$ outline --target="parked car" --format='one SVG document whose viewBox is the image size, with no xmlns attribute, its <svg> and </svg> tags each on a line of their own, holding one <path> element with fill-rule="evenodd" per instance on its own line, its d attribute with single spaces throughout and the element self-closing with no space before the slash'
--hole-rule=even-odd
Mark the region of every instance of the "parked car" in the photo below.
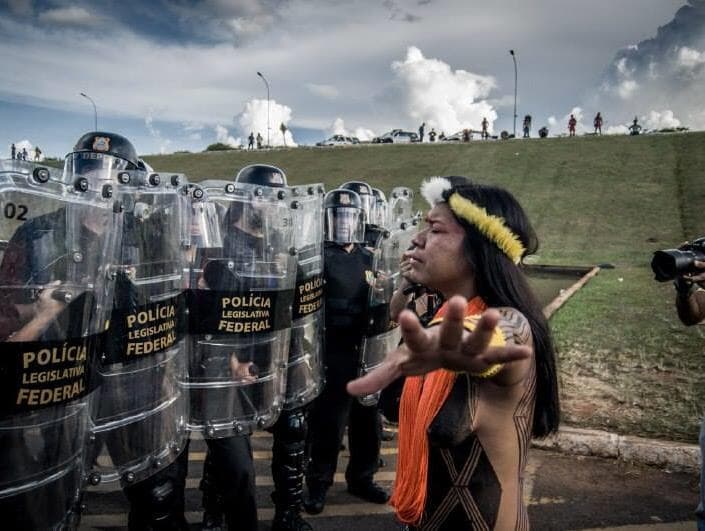
<svg viewBox="0 0 705 531">
<path fill-rule="evenodd" d="M 358 144 L 359 140 L 355 137 L 353 137 L 342 135 L 334 135 L 329 138 L 325 140 L 316 143 L 317 146 L 330 146 L 347 145 Z"/>
<path fill-rule="evenodd" d="M 440 141 L 447 142 L 464 142 L 464 129 L 453 134 L 440 139 Z M 482 131 L 472 130 L 474 129 L 468 129 L 468 140 L 472 140 L 475 135 L 482 135 Z"/>
<path fill-rule="evenodd" d="M 394 129 L 390 131 L 372 139 L 372 143 L 403 143 L 418 142 L 418 135 L 414 132 L 403 131 L 402 129 Z"/>
</svg>

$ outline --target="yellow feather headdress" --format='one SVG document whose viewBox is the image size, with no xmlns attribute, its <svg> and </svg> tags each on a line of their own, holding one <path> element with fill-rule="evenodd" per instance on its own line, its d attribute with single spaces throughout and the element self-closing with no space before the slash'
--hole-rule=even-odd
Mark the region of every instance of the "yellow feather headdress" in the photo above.
<svg viewBox="0 0 705 531">
<path fill-rule="evenodd" d="M 455 215 L 476 227 L 478 231 L 491 241 L 511 259 L 515 264 L 519 263 L 524 253 L 525 249 L 518 236 L 512 232 L 510 228 L 506 226 L 504 218 L 489 214 L 486 209 L 474 203 L 456 192 L 451 194 L 448 200 L 448 205 Z M 423 182 L 420 191 L 432 207 L 443 201 L 443 192 L 452 189 L 450 181 L 441 177 L 433 177 Z"/>
</svg>

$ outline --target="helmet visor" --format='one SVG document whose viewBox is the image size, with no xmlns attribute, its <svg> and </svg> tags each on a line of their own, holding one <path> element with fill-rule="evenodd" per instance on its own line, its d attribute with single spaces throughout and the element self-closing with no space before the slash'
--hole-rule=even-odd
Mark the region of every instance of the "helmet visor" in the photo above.
<svg viewBox="0 0 705 531">
<path fill-rule="evenodd" d="M 337 208 L 330 208 L 326 210 L 326 240 L 340 244 L 344 244 L 364 241 L 364 226 L 361 217 L 361 211 L 356 208 L 343 207 Z"/>
<path fill-rule="evenodd" d="M 371 219 L 374 217 L 375 203 L 375 197 L 370 194 L 359 194 L 362 204 L 362 208 L 365 214 L 365 223 L 372 223 Z"/>
<path fill-rule="evenodd" d="M 64 178 L 71 180 L 75 177 L 85 177 L 90 179 L 107 180 L 111 179 L 111 172 L 129 169 L 134 169 L 132 164 L 127 160 L 107 154 L 87 151 L 85 152 L 76 152 L 69 154 L 66 158 L 64 168 Z"/>
<path fill-rule="evenodd" d="M 376 225 L 382 227 L 387 227 L 389 222 L 389 213 L 388 206 L 387 202 L 383 200 L 377 199 L 375 205 L 374 215 L 371 222 Z"/>
</svg>

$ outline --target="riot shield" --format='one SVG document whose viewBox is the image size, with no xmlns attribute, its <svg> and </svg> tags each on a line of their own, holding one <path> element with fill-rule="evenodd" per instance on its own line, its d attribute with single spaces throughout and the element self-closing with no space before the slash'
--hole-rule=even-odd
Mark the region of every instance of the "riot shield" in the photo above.
<svg viewBox="0 0 705 531">
<path fill-rule="evenodd" d="M 379 247 L 375 252 L 373 267 L 376 277 L 375 283 L 370 289 L 368 307 L 368 327 L 361 348 L 360 377 L 380 365 L 385 358 L 386 354 L 397 347 L 401 338 L 401 334 L 397 324 L 390 319 L 389 308 L 392 296 L 400 284 L 401 279 L 399 266 L 403 252 L 409 248 L 415 233 L 417 222 L 412 219 L 405 223 L 401 223 L 399 228 L 385 233 L 381 239 Z M 379 399 L 379 393 L 358 398 L 360 403 L 367 406 L 376 404 Z"/>
<path fill-rule="evenodd" d="M 413 205 L 414 193 L 410 188 L 404 187 L 395 187 L 390 194 L 389 207 L 391 226 L 398 226 L 399 223 L 414 217 L 413 210 Z"/>
<path fill-rule="evenodd" d="M 62 181 L 62 170 L 55 168 L 36 162 L 32 162 L 13 159 L 2 159 L 0 162 L 0 173 L 5 173 L 26 175 L 32 177 L 34 181 L 46 181 L 50 180 L 57 181 Z"/>
<path fill-rule="evenodd" d="M 215 206 L 222 242 L 222 247 L 197 249 L 192 267 L 189 295 L 189 351 L 188 376 L 184 383 L 190 394 L 189 429 L 203 432 L 206 438 L 227 437 L 250 429 L 267 427 L 275 422 L 283 406 L 285 393 L 287 360 L 291 327 L 291 310 L 296 269 L 296 252 L 293 246 L 293 221 L 287 200 L 288 190 L 226 181 L 206 181 L 200 183 L 209 199 Z"/>
<path fill-rule="evenodd" d="M 171 463 L 183 449 L 186 439 L 187 394 L 180 385 L 186 366 L 186 279 L 190 221 L 189 197 L 180 192 L 183 176 L 134 171 L 117 173 L 116 197 L 122 202 L 124 219 L 119 260 L 115 270 L 115 295 L 100 368 L 102 379 L 98 409 L 93 418 L 93 471 L 89 478 L 91 483 L 120 480 L 123 486 L 142 480 Z"/>
<path fill-rule="evenodd" d="M 287 372 L 286 396 L 284 406 L 285 410 L 300 407 L 312 401 L 321 392 L 323 380 L 323 366 L 322 357 L 323 335 L 323 206 L 324 188 L 322 184 L 292 187 L 292 211 L 294 230 L 294 242 L 297 252 L 297 267 L 292 316 L 292 327 Z"/>
<path fill-rule="evenodd" d="M 7 529 L 52 529 L 70 525 L 84 482 L 85 451 L 88 438 L 89 412 L 97 381 L 94 372 L 101 351 L 102 333 L 109 317 L 113 283 L 107 275 L 115 261 L 122 216 L 115 207 L 110 188 L 83 181 L 77 183 L 63 182 L 58 172 L 24 172 L 2 171 L 0 175 L 0 338 L 2 344 L 0 367 L 0 513 Z"/>
</svg>

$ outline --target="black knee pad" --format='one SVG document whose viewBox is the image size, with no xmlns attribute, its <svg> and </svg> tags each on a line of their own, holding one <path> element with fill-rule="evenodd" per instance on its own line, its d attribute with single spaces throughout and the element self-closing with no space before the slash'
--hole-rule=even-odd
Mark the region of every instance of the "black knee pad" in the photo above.
<svg viewBox="0 0 705 531">
<path fill-rule="evenodd" d="M 274 434 L 281 444 L 287 444 L 296 443 L 300 441 L 304 441 L 307 435 L 308 428 L 307 413 L 304 409 L 295 409 L 288 411 L 282 411 L 277 427 Z"/>
</svg>

